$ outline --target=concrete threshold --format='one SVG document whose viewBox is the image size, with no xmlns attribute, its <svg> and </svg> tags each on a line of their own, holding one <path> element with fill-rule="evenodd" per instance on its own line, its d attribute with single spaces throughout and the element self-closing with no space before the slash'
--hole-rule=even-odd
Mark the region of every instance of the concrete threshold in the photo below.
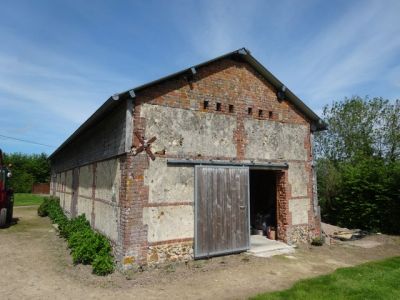
<svg viewBox="0 0 400 300">
<path fill-rule="evenodd" d="M 270 257 L 275 255 L 279 255 L 288 254 L 295 252 L 295 249 L 291 246 L 279 241 L 269 239 L 264 236 L 258 235 L 252 235 L 250 238 L 250 249 L 245 253 L 258 257 Z"/>
</svg>

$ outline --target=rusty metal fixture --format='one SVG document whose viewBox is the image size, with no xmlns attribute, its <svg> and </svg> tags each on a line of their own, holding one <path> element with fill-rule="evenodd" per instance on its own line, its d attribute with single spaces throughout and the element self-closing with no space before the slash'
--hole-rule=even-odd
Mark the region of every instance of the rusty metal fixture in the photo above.
<svg viewBox="0 0 400 300">
<path fill-rule="evenodd" d="M 151 145 L 156 139 L 156 137 L 153 137 L 148 140 L 146 139 L 137 132 L 135 132 L 135 134 L 139 141 L 141 145 L 138 148 L 134 149 L 133 155 L 137 156 L 136 155 L 144 151 L 146 152 L 149 157 L 153 160 L 155 160 L 155 157 L 151 150 Z"/>
</svg>

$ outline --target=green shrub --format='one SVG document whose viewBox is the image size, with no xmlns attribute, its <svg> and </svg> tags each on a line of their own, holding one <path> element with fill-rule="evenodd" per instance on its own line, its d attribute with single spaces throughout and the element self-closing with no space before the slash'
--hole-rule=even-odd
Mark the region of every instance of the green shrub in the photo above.
<svg viewBox="0 0 400 300">
<path fill-rule="evenodd" d="M 42 217 L 44 217 L 48 216 L 48 211 L 50 203 L 50 198 L 45 197 L 41 205 L 39 206 L 38 211 L 38 215 Z"/>
<path fill-rule="evenodd" d="M 86 218 L 84 214 L 72 219 L 68 222 L 66 222 L 59 226 L 60 234 L 62 236 L 67 239 L 74 233 L 80 231 L 87 229 L 90 229 L 90 224 L 86 219 Z"/>
<path fill-rule="evenodd" d="M 319 191 L 323 190 L 320 198 L 321 212 L 323 221 L 332 224 L 336 224 L 342 227 L 355 228 L 374 232 L 375 231 L 392 234 L 399 234 L 400 232 L 400 192 L 400 161 L 386 162 L 382 159 L 378 158 L 366 158 L 360 157 L 356 162 L 343 162 L 337 163 L 335 167 L 339 177 L 335 186 L 331 189 L 331 193 L 327 193 L 325 185 L 319 183 Z M 328 177 L 320 176 L 318 181 L 333 181 Z M 324 168 L 324 165 L 319 165 L 319 168 Z M 320 175 L 324 173 L 321 170 Z"/>
<path fill-rule="evenodd" d="M 99 254 L 98 256 L 97 254 L 92 264 L 93 269 L 93 273 L 98 275 L 102 275 L 103 276 L 112 273 L 114 269 L 114 263 L 111 256 L 106 254 Z"/>
<path fill-rule="evenodd" d="M 316 237 L 312 239 L 311 244 L 311 245 L 316 246 L 322 246 L 324 243 L 324 238 L 322 237 Z"/>
<path fill-rule="evenodd" d="M 60 207 L 59 200 L 53 197 L 45 199 L 38 209 L 38 215 L 43 217 L 45 216 L 49 216 L 53 223 L 58 224 L 60 235 L 66 239 L 68 243 L 74 263 L 92 264 L 93 273 L 99 275 L 106 275 L 112 273 L 114 269 L 114 265 L 113 258 L 111 254 L 111 246 L 109 240 L 102 235 L 92 230 L 92 229 L 84 214 L 72 219 L 67 218 Z"/>
<path fill-rule="evenodd" d="M 71 234 L 69 241 L 69 247 L 70 247 L 74 263 L 91 264 L 94 260 L 97 255 L 110 255 L 111 247 L 107 239 L 103 236 L 99 234 L 94 232 L 89 228 L 82 231 L 78 231 Z"/>
</svg>

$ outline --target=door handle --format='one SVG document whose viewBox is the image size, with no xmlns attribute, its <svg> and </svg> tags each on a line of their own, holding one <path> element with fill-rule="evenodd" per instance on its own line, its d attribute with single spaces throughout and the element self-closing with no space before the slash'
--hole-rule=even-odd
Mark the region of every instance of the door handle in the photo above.
<svg viewBox="0 0 400 300">
<path fill-rule="evenodd" d="M 239 206 L 240 209 L 245 209 L 247 207 L 245 206 Z"/>
</svg>

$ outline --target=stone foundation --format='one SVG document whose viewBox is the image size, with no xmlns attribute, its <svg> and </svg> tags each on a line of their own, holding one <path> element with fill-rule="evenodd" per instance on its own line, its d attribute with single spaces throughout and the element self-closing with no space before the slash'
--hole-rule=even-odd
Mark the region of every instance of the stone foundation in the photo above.
<svg viewBox="0 0 400 300">
<path fill-rule="evenodd" d="M 182 243 L 167 244 L 150 246 L 149 245 L 147 256 L 148 265 L 150 266 L 159 264 L 167 262 L 181 262 L 186 261 L 193 260 L 193 242 L 186 242 Z"/>
<path fill-rule="evenodd" d="M 310 242 L 312 233 L 308 225 L 300 225 L 298 226 L 292 226 L 287 229 L 288 243 L 289 245 L 293 245 L 302 243 L 306 243 Z"/>
</svg>

